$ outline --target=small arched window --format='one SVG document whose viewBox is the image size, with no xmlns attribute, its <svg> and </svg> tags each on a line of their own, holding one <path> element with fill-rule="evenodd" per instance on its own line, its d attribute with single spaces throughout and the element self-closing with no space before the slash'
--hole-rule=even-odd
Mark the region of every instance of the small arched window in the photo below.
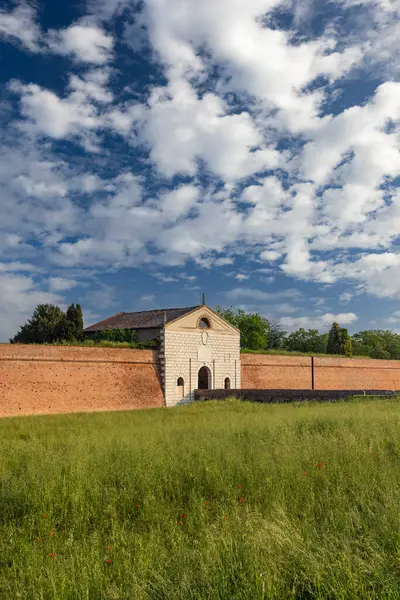
<svg viewBox="0 0 400 600">
<path fill-rule="evenodd" d="M 184 396 L 184 379 L 181 377 L 180 376 L 177 380 L 177 388 L 176 386 L 177 395 L 179 398 L 183 398 Z"/>
<path fill-rule="evenodd" d="M 230 390 L 231 388 L 231 383 L 229 378 L 227 378 L 229 377 L 225 378 L 224 383 L 224 387 L 226 390 Z"/>
<path fill-rule="evenodd" d="M 199 327 L 203 329 L 207 329 L 211 327 L 210 322 L 206 317 L 204 317 L 200 319 L 199 323 Z"/>
</svg>

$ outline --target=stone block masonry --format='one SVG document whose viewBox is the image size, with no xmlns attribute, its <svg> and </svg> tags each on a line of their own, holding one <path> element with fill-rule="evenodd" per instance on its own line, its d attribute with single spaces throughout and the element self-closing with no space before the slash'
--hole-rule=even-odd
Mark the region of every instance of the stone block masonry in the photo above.
<svg viewBox="0 0 400 600">
<path fill-rule="evenodd" d="M 165 396 L 167 406 L 173 406 L 178 403 L 191 402 L 194 398 L 194 392 L 198 386 L 198 377 L 199 371 L 204 365 L 209 371 L 211 388 L 224 388 L 226 378 L 229 378 L 231 388 L 241 387 L 240 348 L 237 336 L 233 336 L 220 331 L 207 330 L 207 345 L 202 344 L 202 331 L 178 331 L 165 329 L 164 339 L 165 371 Z M 179 378 L 183 379 L 183 390 L 177 384 Z"/>
</svg>

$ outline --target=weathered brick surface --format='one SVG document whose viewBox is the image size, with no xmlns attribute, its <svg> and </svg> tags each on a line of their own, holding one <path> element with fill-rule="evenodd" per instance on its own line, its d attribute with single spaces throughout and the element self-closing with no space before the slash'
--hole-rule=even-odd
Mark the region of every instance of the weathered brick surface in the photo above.
<svg viewBox="0 0 400 600">
<path fill-rule="evenodd" d="M 17 415 L 116 410 L 124 410 L 160 406 L 164 404 L 156 352 L 126 349 L 11 345 L 0 345 L 0 417 Z"/>
<path fill-rule="evenodd" d="M 242 354 L 241 359 L 242 381 L 242 389 L 312 389 L 311 357 L 291 356 L 283 356 L 255 354 Z"/>
<path fill-rule="evenodd" d="M 166 328 L 165 333 L 165 344 L 160 352 L 124 349 L 0 344 L 0 416 L 135 409 L 175 404 L 192 400 L 197 387 L 199 370 L 204 364 L 210 369 L 213 388 L 223 388 L 225 378 L 229 377 L 232 389 L 306 390 L 312 388 L 312 358 L 308 357 L 240 354 L 238 335 L 221 329 L 209 330 L 206 347 L 211 351 L 210 360 L 199 360 L 198 351 L 205 347 L 201 339 L 202 331 L 195 328 L 179 330 Z M 400 390 L 400 361 L 389 361 L 314 357 L 314 382 L 316 390 Z M 184 379 L 184 396 L 179 396 L 177 381 L 180 376 Z"/>
<path fill-rule="evenodd" d="M 400 361 L 377 360 L 369 359 L 321 358 L 314 357 L 314 367 L 315 389 L 348 389 L 346 390 L 359 389 L 400 390 Z"/>
</svg>

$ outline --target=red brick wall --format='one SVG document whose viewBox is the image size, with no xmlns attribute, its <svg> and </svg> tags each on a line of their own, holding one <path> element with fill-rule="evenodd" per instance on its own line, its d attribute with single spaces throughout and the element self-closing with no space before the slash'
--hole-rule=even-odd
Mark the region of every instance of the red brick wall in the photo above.
<svg viewBox="0 0 400 600">
<path fill-rule="evenodd" d="M 16 345 L 0 344 L 0 417 L 17 415 L 118 410 L 155 407 L 164 405 L 163 394 L 159 379 L 157 357 L 157 352 L 126 349 L 28 345 Z"/>
<path fill-rule="evenodd" d="M 125 410 L 163 406 L 164 399 L 159 377 L 159 368 L 157 352 L 125 349 L 0 344 L 0 417 L 18 415 L 117 410 Z M 322 358 L 314 357 L 314 377 L 315 389 L 360 390 L 400 390 L 400 361 L 388 361 L 364 359 Z M 241 354 L 242 389 L 312 389 L 312 357 Z"/>
<path fill-rule="evenodd" d="M 241 354 L 241 389 L 312 389 L 311 357 L 291 356 L 283 356 L 256 354 Z"/>
<path fill-rule="evenodd" d="M 400 361 L 390 361 L 367 359 L 356 359 L 321 357 L 314 357 L 314 389 L 319 390 L 400 390 Z M 241 358 L 242 368 L 242 389 L 312 389 L 312 357 L 298 357 L 255 354 L 242 354 Z"/>
<path fill-rule="evenodd" d="M 315 389 L 341 389 L 350 390 L 354 389 L 363 390 L 400 390 L 400 361 L 377 360 L 369 359 L 321 358 L 314 357 L 314 367 Z"/>
</svg>

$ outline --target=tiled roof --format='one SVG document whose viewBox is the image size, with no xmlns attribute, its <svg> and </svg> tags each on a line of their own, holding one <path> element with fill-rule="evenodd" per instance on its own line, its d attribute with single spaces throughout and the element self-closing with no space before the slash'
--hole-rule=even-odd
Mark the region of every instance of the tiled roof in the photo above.
<svg viewBox="0 0 400 600">
<path fill-rule="evenodd" d="M 163 326 L 166 314 L 166 322 L 172 321 L 200 307 L 199 305 L 193 307 L 164 309 L 129 313 L 121 312 L 86 328 L 84 332 L 91 332 L 102 331 L 110 329 L 139 329 L 158 328 Z"/>
</svg>

